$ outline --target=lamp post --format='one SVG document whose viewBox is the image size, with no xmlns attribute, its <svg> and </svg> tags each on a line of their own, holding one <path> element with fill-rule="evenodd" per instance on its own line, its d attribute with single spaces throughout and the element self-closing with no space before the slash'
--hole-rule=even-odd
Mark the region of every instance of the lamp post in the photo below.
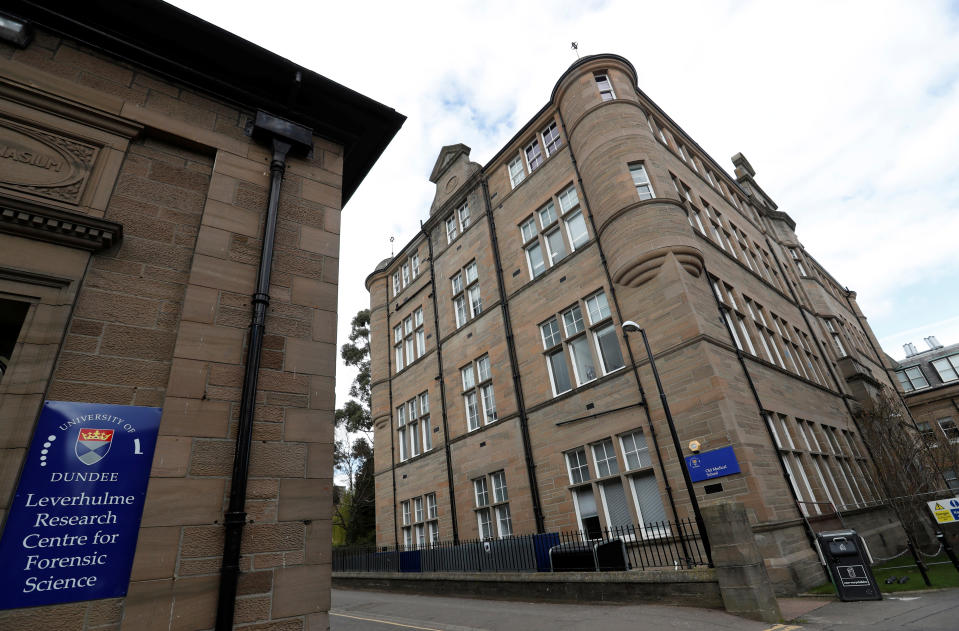
<svg viewBox="0 0 959 631">
<path fill-rule="evenodd" d="M 653 355 L 651 351 L 645 330 L 634 321 L 628 320 L 622 323 L 623 332 L 638 331 L 641 335 L 650 364 L 659 396 L 664 410 L 667 424 L 683 475 L 687 491 L 693 510 L 696 522 L 707 558 L 711 560 L 711 548 L 699 505 L 692 486 L 692 482 L 685 464 L 681 445 L 662 385 Z"/>
</svg>

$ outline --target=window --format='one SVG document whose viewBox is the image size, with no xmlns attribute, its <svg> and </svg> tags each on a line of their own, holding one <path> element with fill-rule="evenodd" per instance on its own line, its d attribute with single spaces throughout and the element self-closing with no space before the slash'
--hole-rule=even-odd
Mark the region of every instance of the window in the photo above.
<svg viewBox="0 0 959 631">
<path fill-rule="evenodd" d="M 567 234 L 572 250 L 574 251 L 589 239 L 585 220 L 579 206 L 578 196 L 574 186 L 570 186 L 558 195 L 558 199 L 566 228 Z"/>
<path fill-rule="evenodd" d="M 416 354 L 417 358 L 421 357 L 425 352 L 425 337 L 423 311 L 422 306 L 414 311 L 414 320 L 416 343 Z"/>
<path fill-rule="evenodd" d="M 959 354 L 935 360 L 931 363 L 936 370 L 942 382 L 948 382 L 956 380 L 959 376 Z"/>
<path fill-rule="evenodd" d="M 520 225 L 520 230 L 530 274 L 530 278 L 534 279 L 565 258 L 568 252 L 561 229 L 556 224 L 557 217 L 554 203 L 550 201 L 533 215 L 525 219 Z M 566 220 L 574 222 L 577 238 L 585 229 L 585 225 L 580 226 L 576 223 L 576 219 L 571 216 Z M 536 222 L 537 215 L 539 219 L 539 225 L 542 230 L 542 240 Z"/>
<path fill-rule="evenodd" d="M 565 223 L 569 240 L 573 250 L 579 247 L 589 239 L 585 220 L 581 211 L 576 211 L 565 218 Z"/>
<path fill-rule="evenodd" d="M 550 201 L 542 208 L 538 212 L 541 228 L 545 229 L 555 222 L 557 218 L 554 205 L 552 201 Z"/>
<path fill-rule="evenodd" d="M 490 512 L 490 508 L 486 508 L 476 511 L 479 536 L 482 539 L 492 539 L 492 528 Z"/>
<path fill-rule="evenodd" d="M 393 294 L 394 297 L 400 293 L 401 289 L 399 272 L 395 272 L 392 276 L 392 280 Z"/>
<path fill-rule="evenodd" d="M 538 142 L 535 138 L 525 147 L 524 152 L 530 174 L 543 163 L 543 156 Z"/>
<path fill-rule="evenodd" d="M 604 291 L 600 291 L 585 299 L 590 324 L 596 324 L 611 316 L 608 301 Z"/>
<path fill-rule="evenodd" d="M 408 262 L 403 264 L 401 268 L 402 274 L 402 284 L 403 288 L 409 285 L 411 279 L 410 276 L 410 267 Z"/>
<path fill-rule="evenodd" d="M 474 318 L 482 312 L 482 304 L 480 287 L 478 281 L 478 268 L 475 261 L 471 261 L 461 272 L 457 272 L 451 279 L 455 323 L 457 328 L 461 327 L 468 321 L 467 312 L 467 302 L 469 305 L 469 318 Z M 465 279 L 465 291 L 464 288 L 464 277 Z"/>
<path fill-rule="evenodd" d="M 0 381 L 8 369 L 30 307 L 30 303 L 0 298 Z"/>
<path fill-rule="evenodd" d="M 547 157 L 552 156 L 562 145 L 562 141 L 555 122 L 551 122 L 541 133 L 545 150 Z"/>
<path fill-rule="evenodd" d="M 432 450 L 432 431 L 429 414 L 429 404 L 428 393 L 426 392 L 419 395 L 420 421 L 419 421 L 422 428 L 422 437 L 423 451 L 426 452 Z"/>
<path fill-rule="evenodd" d="M 511 516 L 508 503 L 509 497 L 506 480 L 505 472 L 501 470 L 473 480 L 475 504 L 479 536 L 484 539 L 493 539 L 493 518 L 495 514 L 495 521 L 496 535 L 500 538 L 512 537 L 513 531 Z M 488 491 L 492 487 L 492 497 Z"/>
<path fill-rule="evenodd" d="M 593 445 L 592 449 L 598 477 L 605 477 L 619 473 L 615 450 L 611 439 L 607 439 L 597 444 Z"/>
<path fill-rule="evenodd" d="M 407 549 L 423 549 L 429 544 L 439 543 L 436 496 L 434 492 L 401 502 L 404 544 Z"/>
<path fill-rule="evenodd" d="M 945 436 L 950 443 L 959 443 L 959 429 L 955 420 L 950 417 L 937 419 L 937 423 Z"/>
<path fill-rule="evenodd" d="M 563 348 L 554 349 L 561 341 L 557 320 L 555 317 L 540 326 L 544 342 L 544 346 L 547 350 L 547 366 L 553 390 L 554 396 L 571 390 L 572 386 Z"/>
<path fill-rule="evenodd" d="M 462 234 L 470 224 L 470 210 L 467 202 L 465 202 L 457 209 L 457 215 L 460 231 Z"/>
<path fill-rule="evenodd" d="M 617 337 L 616 329 L 614 325 L 610 324 L 594 331 L 594 342 L 599 354 L 599 357 L 603 374 L 608 374 L 623 367 L 625 365 Z"/>
<path fill-rule="evenodd" d="M 414 398 L 407 402 L 407 431 L 409 436 L 410 446 L 410 457 L 417 457 L 421 452 L 420 431 L 417 409 L 417 400 Z"/>
<path fill-rule="evenodd" d="M 665 511 L 653 471 L 645 438 L 639 429 L 619 437 L 626 463 L 625 472 L 620 466 L 612 437 L 591 445 L 590 450 L 599 480 L 591 483 L 587 460 L 587 450 L 581 447 L 565 454 L 577 518 L 586 538 L 599 538 L 602 528 L 597 499 L 601 505 L 607 528 L 616 529 L 616 537 L 655 537 L 668 535 L 669 530 Z"/>
<path fill-rule="evenodd" d="M 446 229 L 448 244 L 453 242 L 457 238 L 458 234 L 458 230 L 456 218 L 452 215 L 446 219 Z"/>
<path fill-rule="evenodd" d="M 641 162 L 629 165 L 630 173 L 640 199 L 643 200 L 654 198 L 652 187 L 644 166 Z"/>
<path fill-rule="evenodd" d="M 896 371 L 896 375 L 900 383 L 903 388 L 904 392 L 911 392 L 911 391 L 925 388 L 930 385 L 924 376 L 919 366 L 914 366 L 905 369 Z"/>
<path fill-rule="evenodd" d="M 482 477 L 474 480 L 474 490 L 476 505 L 476 507 L 484 507 L 489 505 L 489 498 L 488 487 L 486 477 Z"/>
<path fill-rule="evenodd" d="M 423 504 L 423 500 L 420 496 L 414 499 L 414 511 L 415 521 L 419 522 L 423 521 L 424 517 Z"/>
<path fill-rule="evenodd" d="M 419 274 L 419 258 L 418 253 L 414 252 L 410 258 L 410 264 L 412 276 L 415 279 Z"/>
<path fill-rule="evenodd" d="M 404 342 L 406 358 L 406 365 L 411 364 L 414 360 L 414 342 L 413 317 L 409 316 L 404 319 L 404 329 L 405 333 Z"/>
<path fill-rule="evenodd" d="M 467 420 L 468 431 L 474 431 L 480 427 L 480 421 L 481 417 L 484 424 L 489 424 L 498 420 L 491 373 L 489 355 L 483 355 L 468 366 L 461 368 L 461 376 L 463 387 L 463 394 Z"/>
<path fill-rule="evenodd" d="M 932 427 L 930 422 L 925 421 L 923 422 L 917 422 L 917 427 L 920 437 L 924 443 L 931 447 L 936 447 L 938 442 L 935 430 Z"/>
<path fill-rule="evenodd" d="M 797 249 L 791 247 L 788 248 L 792 258 L 794 261 L 802 277 L 807 277 L 808 275 L 804 267 L 799 253 Z"/>
<path fill-rule="evenodd" d="M 651 461 L 647 442 L 643 433 L 639 431 L 635 431 L 620 438 L 622 450 L 626 461 L 626 466 L 627 470 L 632 470 L 642 468 L 651 467 Z"/>
<path fill-rule="evenodd" d="M 595 73 L 594 76 L 602 101 L 612 100 L 616 98 L 610 81 L 606 73 Z"/>
<path fill-rule="evenodd" d="M 842 343 L 841 338 L 834 323 L 831 319 L 825 320 L 825 325 L 835 345 L 837 351 L 840 358 L 847 356 L 846 351 Z"/>
<path fill-rule="evenodd" d="M 566 454 L 569 476 L 572 484 L 577 484 L 589 481 L 590 477 L 586 455 L 584 448 L 580 448 Z"/>
<path fill-rule="evenodd" d="M 403 356 L 403 333 L 402 324 L 394 326 L 394 341 L 395 363 L 395 369 L 397 373 L 404 368 Z"/>
<path fill-rule="evenodd" d="M 959 478 L 955 469 L 947 469 L 943 471 L 943 476 L 949 489 L 959 492 Z"/>
<path fill-rule="evenodd" d="M 402 404 L 396 409 L 397 417 L 397 443 L 399 447 L 399 455 L 400 461 L 405 461 L 408 457 L 407 445 L 406 410 L 406 405 Z"/>
<path fill-rule="evenodd" d="M 596 359 L 602 376 L 625 366 L 620 347 L 616 328 L 610 320 L 610 309 L 605 293 L 601 290 L 583 300 L 589 320 L 589 332 L 584 318 L 581 303 L 577 303 L 561 313 L 559 318 L 552 317 L 540 325 L 548 372 L 555 397 L 570 390 L 573 386 L 568 365 L 573 367 L 572 375 L 578 387 L 598 378 Z M 559 321 L 563 324 L 563 335 L 560 331 Z M 567 353 L 570 361 L 567 365 Z"/>
<path fill-rule="evenodd" d="M 499 471 L 490 475 L 493 489 L 493 499 L 495 503 L 499 503 L 508 501 L 508 493 L 506 485 L 505 474 L 503 471 Z"/>
<path fill-rule="evenodd" d="M 508 170 L 512 188 L 514 188 L 520 184 L 524 180 L 526 176 L 521 156 L 516 156 L 508 165 Z"/>
</svg>

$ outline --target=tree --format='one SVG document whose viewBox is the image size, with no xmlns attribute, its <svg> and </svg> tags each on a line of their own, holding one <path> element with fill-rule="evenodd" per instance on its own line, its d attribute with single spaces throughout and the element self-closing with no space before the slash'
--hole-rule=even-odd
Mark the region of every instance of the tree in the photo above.
<svg viewBox="0 0 959 631">
<path fill-rule="evenodd" d="M 917 429 L 898 397 L 885 386 L 871 404 L 857 412 L 857 420 L 864 442 L 872 447 L 871 471 L 874 484 L 882 495 L 882 503 L 892 509 L 902 525 L 908 539 L 914 544 L 925 544 L 931 541 L 926 503 L 936 491 L 945 487 L 935 446 Z"/>
<path fill-rule="evenodd" d="M 347 488 L 334 510 L 333 523 L 344 530 L 346 545 L 373 543 L 375 536 L 375 493 L 373 472 L 372 421 L 370 409 L 370 374 L 369 339 L 370 311 L 365 309 L 358 312 L 351 322 L 351 331 L 348 342 L 341 347 L 341 357 L 347 365 L 356 368 L 358 372 L 351 385 L 350 392 L 351 399 L 335 411 L 335 426 L 346 430 L 346 437 L 336 441 L 334 456 L 335 469 L 347 477 Z"/>
</svg>

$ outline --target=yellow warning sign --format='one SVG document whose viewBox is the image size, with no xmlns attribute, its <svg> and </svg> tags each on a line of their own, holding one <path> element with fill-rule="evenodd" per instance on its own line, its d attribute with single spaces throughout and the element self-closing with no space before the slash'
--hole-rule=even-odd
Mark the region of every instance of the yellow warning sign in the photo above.
<svg viewBox="0 0 959 631">
<path fill-rule="evenodd" d="M 928 501 L 927 504 L 938 524 L 955 523 L 959 522 L 959 497 L 952 497 L 943 499 Z"/>
</svg>

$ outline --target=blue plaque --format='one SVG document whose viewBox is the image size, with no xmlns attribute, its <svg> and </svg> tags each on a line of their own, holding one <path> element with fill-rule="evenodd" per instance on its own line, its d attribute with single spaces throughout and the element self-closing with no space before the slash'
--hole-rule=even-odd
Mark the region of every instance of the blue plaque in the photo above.
<svg viewBox="0 0 959 631">
<path fill-rule="evenodd" d="M 695 482 L 713 479 L 741 472 L 732 445 L 714 450 L 689 456 L 685 458 L 691 481 Z"/>
<path fill-rule="evenodd" d="M 42 408 L 0 542 L 0 610 L 124 596 L 128 586 L 161 415 L 161 408 L 84 403 L 47 401 Z"/>
</svg>

